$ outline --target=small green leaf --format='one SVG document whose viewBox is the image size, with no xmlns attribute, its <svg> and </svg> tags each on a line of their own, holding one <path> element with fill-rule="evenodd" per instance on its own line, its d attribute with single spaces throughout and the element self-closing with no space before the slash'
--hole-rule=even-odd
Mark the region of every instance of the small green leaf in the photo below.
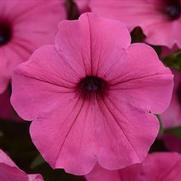
<svg viewBox="0 0 181 181">
<path fill-rule="evenodd" d="M 181 127 L 173 127 L 175 128 L 171 128 L 165 129 L 164 133 L 168 133 L 178 137 L 181 137 Z"/>
<path fill-rule="evenodd" d="M 181 51 L 176 51 L 176 52 L 172 54 L 167 56 L 167 57 L 164 58 L 163 63 L 167 66 L 175 69 L 179 71 L 181 71 Z"/>
<path fill-rule="evenodd" d="M 44 164 L 45 161 L 44 160 L 40 154 L 36 157 L 35 158 L 32 162 L 30 166 L 31 169 L 33 169 L 43 164 Z"/>
</svg>

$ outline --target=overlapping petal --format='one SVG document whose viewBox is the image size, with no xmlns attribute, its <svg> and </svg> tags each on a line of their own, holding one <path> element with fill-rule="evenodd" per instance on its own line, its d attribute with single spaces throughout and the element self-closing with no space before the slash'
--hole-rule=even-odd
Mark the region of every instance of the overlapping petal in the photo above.
<svg viewBox="0 0 181 181">
<path fill-rule="evenodd" d="M 181 114 L 180 110 L 181 106 L 181 102 L 180 98 L 181 94 L 181 76 L 180 72 L 173 71 L 174 77 L 174 88 L 172 96 L 172 99 L 170 104 L 168 108 L 160 115 L 162 122 L 163 126 L 166 128 L 176 127 L 181 125 Z"/>
<path fill-rule="evenodd" d="M 121 101 L 127 102 L 135 106 L 147 111 L 151 111 L 153 113 L 160 113 L 164 111 L 168 106 L 171 100 L 164 97 L 171 98 L 173 87 L 173 81 L 172 83 L 173 76 L 170 76 L 171 71 L 167 68 L 164 68 L 156 53 L 152 48 L 144 44 L 135 43 L 131 45 L 127 50 L 124 55 L 121 56 L 119 61 L 113 66 L 109 70 L 105 75 L 105 76 L 109 81 L 111 85 L 110 89 L 117 97 Z M 109 61 L 116 58 L 117 57 L 112 57 Z M 146 56 L 143 56 L 144 52 Z M 154 103 L 157 102 L 157 104 Z"/>
<path fill-rule="evenodd" d="M 117 21 L 102 18 L 93 14 L 85 14 L 76 21 L 70 22 L 64 21 L 60 22 L 59 31 L 56 38 L 56 45 L 57 49 L 64 57 L 76 70 L 82 74 L 82 68 L 87 75 L 94 74 L 94 75 L 98 74 L 98 69 L 103 66 L 107 66 L 106 68 L 117 62 L 120 55 L 129 47 L 131 40 L 129 33 L 125 25 Z M 118 56 L 114 60 L 110 56 Z M 107 59 L 111 58 L 111 61 Z M 104 61 L 109 61 L 108 63 Z"/>
<path fill-rule="evenodd" d="M 65 95 L 70 96 L 71 98 L 75 97 L 74 92 L 73 94 L 75 84 L 79 81 L 80 77 L 77 72 L 75 72 L 72 66 L 62 58 L 53 45 L 49 45 L 41 48 L 37 51 L 31 56 L 31 60 L 20 65 L 16 70 L 13 79 L 13 92 L 16 92 L 16 95 L 13 94 L 11 100 L 12 104 L 14 104 L 19 113 L 24 119 L 28 120 L 32 120 L 40 114 L 46 113 L 46 111 L 52 110 L 56 109 L 60 102 L 64 99 Z M 22 97 L 22 94 L 27 95 Z M 26 106 L 28 101 L 30 103 Z M 28 82 L 28 85 L 25 83 Z"/>
<path fill-rule="evenodd" d="M 0 180 L 3 181 L 12 181 L 16 179 L 16 181 L 43 181 L 43 180 L 42 176 L 38 174 L 28 175 L 16 166 L 16 165 L 1 149 L 0 151 Z"/>
<path fill-rule="evenodd" d="M 130 0 L 126 1 L 122 0 L 121 1 L 113 0 L 106 0 L 108 1 L 100 0 L 91 0 L 89 4 L 90 7 L 92 11 L 102 16 L 109 18 L 120 20 L 126 24 L 127 24 L 130 29 L 134 29 L 132 28 L 136 26 L 141 26 L 141 27 L 146 25 L 151 24 L 156 21 L 159 22 L 164 19 L 155 8 L 155 3 L 147 1 L 148 0 L 133 0 L 135 1 Z"/>
<path fill-rule="evenodd" d="M 164 181 L 172 181 L 170 180 L 178 181 L 180 180 L 181 172 L 180 174 L 181 164 L 181 155 L 177 153 L 166 153 L 162 152 L 160 153 L 156 153 L 148 155 L 148 156 L 142 164 L 139 164 L 133 165 L 124 169 L 115 171 L 111 171 L 104 169 L 101 167 L 97 165 L 96 166 L 92 172 L 86 176 L 87 180 L 88 181 L 96 181 L 100 179 L 100 178 L 107 181 L 112 181 L 113 177 L 115 181 L 157 181 L 155 180 Z"/>
<path fill-rule="evenodd" d="M 159 1 L 151 0 L 126 0 L 128 1 L 120 0 L 121 1 L 115 0 L 106 0 L 108 1 L 100 0 L 92 0 L 89 2 L 89 6 L 92 12 L 96 13 L 104 17 L 115 19 L 119 20 L 125 23 L 129 28 L 131 30 L 136 27 L 140 26 L 143 30 L 146 37 L 145 41 L 151 44 L 155 45 L 159 45 L 166 46 L 170 48 L 176 45 L 180 47 L 181 46 L 180 31 L 181 18 L 171 21 L 164 12 L 164 8 L 166 1 L 157 0 Z"/>
</svg>

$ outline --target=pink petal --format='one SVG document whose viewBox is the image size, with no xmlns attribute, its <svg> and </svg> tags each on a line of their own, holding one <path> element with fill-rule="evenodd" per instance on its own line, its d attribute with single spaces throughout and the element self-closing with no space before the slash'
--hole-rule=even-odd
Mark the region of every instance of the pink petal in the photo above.
<svg viewBox="0 0 181 181">
<path fill-rule="evenodd" d="M 170 180 L 178 181 L 181 177 L 181 171 L 180 173 L 181 165 L 181 158 L 180 154 L 176 153 L 157 153 L 149 155 L 145 162 L 143 163 L 143 167 L 142 172 L 144 173 L 144 177 L 149 179 L 146 180 L 151 181 L 157 179 L 157 180 L 172 181 Z"/>
<path fill-rule="evenodd" d="M 7 156 L 8 155 L 4 153 L 6 152 L 3 152 L 1 149 L 0 152 L 0 163 L 3 163 L 8 165 L 12 167 L 17 167 L 15 163 Z"/>
<path fill-rule="evenodd" d="M 125 54 L 121 57 L 119 62 L 113 66 L 105 76 L 107 77 L 111 77 L 110 81 L 112 86 L 110 89 L 117 95 L 118 99 L 131 104 L 134 106 L 153 113 L 160 113 L 164 111 L 169 105 L 172 92 L 173 88 L 173 76 L 171 76 L 171 71 L 163 65 L 156 54 L 151 47 L 144 44 L 132 44 Z"/>
<path fill-rule="evenodd" d="M 153 23 L 163 21 L 164 17 L 157 11 L 155 7 L 155 3 L 146 1 L 147 0 L 133 0 L 135 1 L 129 0 L 118 0 L 120 1 L 114 0 L 109 0 L 105 1 L 101 0 L 91 0 L 90 5 L 89 5 L 92 11 L 104 17 L 115 19 L 119 20 L 124 23 L 131 29 L 132 29 L 137 26 L 140 26 L 144 28 L 146 26 Z"/>
<path fill-rule="evenodd" d="M 60 108 L 51 113 L 49 113 L 39 116 L 31 125 L 31 135 L 34 143 L 47 161 L 51 164 L 53 168 L 63 168 L 68 172 L 80 175 L 83 174 L 89 173 L 97 161 L 104 167 L 110 169 L 119 169 L 134 163 L 140 163 L 145 157 L 149 148 L 157 134 L 159 124 L 152 115 L 147 115 L 143 112 L 133 109 L 131 111 L 126 107 L 121 106 L 122 111 L 127 111 L 128 117 L 123 117 L 126 116 L 115 109 L 118 109 L 109 103 L 109 106 L 111 110 L 103 103 L 99 105 L 96 102 L 91 104 L 80 100 L 74 100 L 69 96 L 64 95 L 58 106 Z M 49 146 L 53 141 L 54 143 L 51 147 Z M 118 115 L 116 118 L 111 114 Z M 133 121 L 130 124 L 129 120 Z M 141 133 L 144 129 L 144 134 Z M 47 132 L 48 136 L 44 134 Z M 44 141 L 45 137 L 46 136 L 46 141 Z"/>
<path fill-rule="evenodd" d="M 161 152 L 159 153 L 150 154 L 145 160 L 142 164 L 136 164 L 121 170 L 113 171 L 108 170 L 104 169 L 99 166 L 96 166 L 92 172 L 87 175 L 86 176 L 87 181 L 96 181 L 101 179 L 107 181 L 158 181 L 156 180 L 163 181 L 179 181 L 181 177 L 181 171 L 180 173 L 181 165 L 181 155 L 176 153 L 164 153 Z"/>
<path fill-rule="evenodd" d="M 97 147 L 94 133 L 95 131 L 95 120 L 96 108 L 92 105 L 80 99 L 74 99 L 65 95 L 61 95 L 64 97 L 58 105 L 59 109 L 56 109 L 54 112 L 42 115 L 37 118 L 37 120 L 32 122 L 30 131 L 32 139 L 34 143 L 40 151 L 45 159 L 48 161 L 53 168 L 64 168 L 67 172 L 72 173 L 77 175 L 81 175 L 86 174 L 90 172 L 94 166 L 97 160 L 97 152 L 96 154 Z M 44 140 L 46 136 L 46 141 Z M 51 147 L 49 146 L 51 143 Z"/>
<path fill-rule="evenodd" d="M 181 25 L 175 22 L 171 23 L 168 21 L 162 22 L 158 23 L 154 23 L 149 25 L 145 27 L 144 26 L 144 31 L 147 36 L 146 41 L 147 42 L 154 45 L 160 45 L 169 47 L 170 49 L 174 47 L 176 44 L 179 48 L 181 44 L 181 39 L 177 31 L 179 31 L 181 30 L 181 29 L 179 30 L 180 26 Z M 175 32 L 175 27 L 179 27 L 177 29 Z M 158 31 L 154 32 L 156 31 L 154 30 L 160 30 Z"/>
<path fill-rule="evenodd" d="M 105 1 L 101 0 L 91 0 L 89 4 L 91 11 L 100 15 L 108 18 L 120 20 L 120 21 L 125 23 L 128 27 L 131 30 L 136 27 L 140 26 L 143 30 L 146 37 L 145 41 L 151 44 L 158 45 L 162 45 L 171 48 L 176 45 L 181 47 L 181 41 L 180 30 L 181 18 L 173 21 L 170 21 L 166 15 L 161 11 L 164 6 L 164 1 L 158 0 L 160 1 L 152 0 L 118 0 L 109 0 Z"/>
<path fill-rule="evenodd" d="M 158 132 L 159 124 L 155 117 L 140 110 L 136 109 L 130 105 L 123 104 L 119 101 L 118 97 L 110 96 L 110 97 L 99 103 L 100 112 L 100 116 L 96 113 L 98 119 L 96 119 L 96 135 L 98 146 L 99 144 L 98 151 L 98 161 L 101 166 L 110 170 L 123 168 L 132 164 L 138 163 L 142 162 L 145 158 L 149 149 L 155 138 Z"/>
<path fill-rule="evenodd" d="M 0 163 L 0 180 L 5 181 L 9 181 L 13 180 L 12 181 L 16 178 L 17 181 L 28 181 L 28 178 L 26 174 L 19 169 L 18 168 L 9 166 L 5 164 Z"/>
<path fill-rule="evenodd" d="M 16 181 L 43 181 L 43 180 L 42 176 L 38 174 L 30 175 L 29 176 L 20 169 L 19 169 L 13 161 L 1 150 L 0 151 L 0 180 L 3 181 L 14 181 L 16 178 Z M 29 180 L 28 178 L 29 177 Z"/>
<path fill-rule="evenodd" d="M 87 175 L 86 176 L 86 180 L 89 181 L 97 181 L 101 180 L 108 181 L 120 181 L 119 172 L 118 170 L 113 171 L 107 170 L 103 168 L 98 165 L 96 165 L 92 171 Z"/>
<path fill-rule="evenodd" d="M 96 181 L 100 180 L 109 181 L 145 181 L 144 178 L 140 178 L 141 171 L 142 165 L 140 164 L 135 164 L 131 166 L 120 170 L 113 170 L 115 171 L 108 170 L 103 168 L 98 165 L 97 164 L 94 168 L 89 174 L 85 176 L 87 181 Z M 153 181 L 155 181 L 154 179 Z"/>
<path fill-rule="evenodd" d="M 57 25 L 60 20 L 66 19 L 66 14 L 64 4 L 64 0 L 53 0 L 49 1 L 39 0 L 34 0 L 21 2 L 21 5 L 18 6 L 19 2 L 19 0 L 15 0 L 17 1 L 14 5 L 16 9 L 15 13 L 13 14 L 9 12 L 10 16 L 14 19 L 15 23 L 14 38 L 13 43 L 15 43 L 15 42 L 21 46 L 25 45 L 25 47 L 29 48 L 29 51 L 37 49 L 34 47 L 38 47 L 45 44 L 54 42 L 54 37 L 58 29 L 57 30 L 58 25 Z M 9 0 L 10 4 L 11 3 L 13 1 Z"/>
<path fill-rule="evenodd" d="M 180 95 L 181 78 L 181 73 L 176 71 L 173 71 L 174 75 L 174 88 L 172 96 L 172 99 L 170 104 L 168 108 L 160 115 L 163 125 L 165 128 L 176 127 L 181 125 L 181 104 L 179 99 Z"/>
<path fill-rule="evenodd" d="M 95 14 L 88 13 L 83 15 L 76 21 L 71 22 L 67 21 L 60 22 L 59 30 L 58 34 L 56 38 L 56 46 L 59 52 L 61 52 L 67 60 L 78 72 L 82 71 L 83 67 L 88 75 L 92 73 L 95 74 L 98 70 L 99 66 L 108 64 L 104 61 L 108 59 L 107 56 L 112 57 L 110 56 L 118 52 L 121 52 L 127 48 L 130 44 L 131 39 L 127 29 L 123 24 L 117 21 L 110 20 L 108 19 L 104 19 L 95 15 Z M 117 60 L 113 60 L 115 61 L 110 64 L 112 65 Z"/>
<path fill-rule="evenodd" d="M 43 177 L 39 174 L 29 174 L 28 177 L 28 181 L 43 181 Z"/>
<path fill-rule="evenodd" d="M 56 105 L 61 101 L 62 95 L 66 94 L 69 95 L 69 93 L 73 92 L 74 85 L 80 78 L 75 71 L 72 70 L 71 65 L 69 66 L 62 58 L 57 52 L 53 46 L 44 46 L 37 51 L 33 54 L 29 61 L 19 66 L 15 72 L 14 76 L 12 80 L 13 84 L 12 88 L 13 90 L 11 101 L 15 108 L 22 117 L 27 120 L 31 120 L 35 118 L 39 113 L 46 113 L 47 111 L 55 109 Z M 29 102 L 27 107 L 27 102 Z M 28 82 L 28 84 L 25 83 Z"/>
<path fill-rule="evenodd" d="M 161 119 L 163 124 L 164 128 L 169 128 L 174 127 L 181 126 L 181 112 L 180 110 L 181 106 L 178 102 L 173 92 L 172 102 L 171 100 L 171 102 L 168 108 L 168 109 L 165 110 L 165 112 L 163 112 L 160 116 Z"/>
<path fill-rule="evenodd" d="M 6 19 L 12 24 L 13 32 L 13 36 L 11 40 L 5 45 L 1 47 L 0 52 L 1 63 L 0 66 L 0 93 L 2 93 L 6 88 L 9 82 L 12 73 L 15 67 L 19 64 L 27 60 L 34 50 L 39 47 L 45 44 L 54 42 L 54 37 L 58 29 L 58 25 L 57 25 L 59 21 L 66 18 L 66 14 L 63 0 L 50 0 L 52 1 L 36 0 L 25 1 L 17 0 L 7 0 L 0 3 L 0 17 L 4 17 Z"/>
</svg>

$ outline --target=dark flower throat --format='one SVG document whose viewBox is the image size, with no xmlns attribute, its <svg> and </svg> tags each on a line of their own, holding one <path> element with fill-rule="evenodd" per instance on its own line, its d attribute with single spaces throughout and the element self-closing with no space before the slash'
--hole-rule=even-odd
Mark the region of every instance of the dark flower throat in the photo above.
<svg viewBox="0 0 181 181">
<path fill-rule="evenodd" d="M 6 44 L 11 40 L 12 36 L 12 29 L 10 23 L 5 21 L 0 21 L 0 46 L 2 46 Z"/>
<path fill-rule="evenodd" d="M 175 20 L 179 18 L 180 18 L 181 14 L 181 5 L 180 0 L 166 0 L 166 5 L 164 11 L 165 9 L 165 12 L 169 18 L 171 20 Z"/>
<path fill-rule="evenodd" d="M 90 96 L 94 94 L 96 94 L 100 96 L 104 96 L 104 95 L 106 91 L 108 86 L 106 81 L 103 79 L 99 77 L 95 76 L 87 76 L 84 78 L 82 78 L 78 84 L 78 89 L 83 96 L 85 97 Z"/>
</svg>

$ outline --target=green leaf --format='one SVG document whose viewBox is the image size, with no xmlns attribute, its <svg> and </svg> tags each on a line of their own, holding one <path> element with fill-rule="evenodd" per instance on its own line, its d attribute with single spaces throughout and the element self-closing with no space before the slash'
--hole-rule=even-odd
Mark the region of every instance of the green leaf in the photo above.
<svg viewBox="0 0 181 181">
<path fill-rule="evenodd" d="M 171 134 L 178 137 L 181 137 L 181 127 L 173 127 L 175 128 L 171 128 L 165 129 L 164 133 L 166 133 Z"/>
<path fill-rule="evenodd" d="M 176 52 L 172 54 L 167 56 L 167 57 L 164 58 L 163 63 L 167 66 L 175 69 L 179 71 L 181 71 L 181 51 L 176 51 Z"/>
<path fill-rule="evenodd" d="M 44 164 L 45 161 L 44 160 L 40 154 L 36 157 L 35 158 L 32 162 L 30 166 L 31 169 L 33 169 L 43 164 Z"/>
</svg>

